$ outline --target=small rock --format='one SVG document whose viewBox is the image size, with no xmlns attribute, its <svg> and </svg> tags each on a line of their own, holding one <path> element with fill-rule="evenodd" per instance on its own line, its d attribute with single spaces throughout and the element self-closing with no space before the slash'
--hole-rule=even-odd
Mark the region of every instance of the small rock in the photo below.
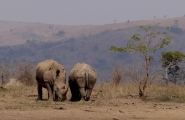
<svg viewBox="0 0 185 120">
<path fill-rule="evenodd" d="M 119 110 L 120 113 L 125 113 L 123 111 Z"/>
<path fill-rule="evenodd" d="M 65 108 L 62 107 L 57 108 L 61 110 Z"/>
<path fill-rule="evenodd" d="M 113 120 L 120 120 L 117 118 L 113 118 Z"/>
</svg>

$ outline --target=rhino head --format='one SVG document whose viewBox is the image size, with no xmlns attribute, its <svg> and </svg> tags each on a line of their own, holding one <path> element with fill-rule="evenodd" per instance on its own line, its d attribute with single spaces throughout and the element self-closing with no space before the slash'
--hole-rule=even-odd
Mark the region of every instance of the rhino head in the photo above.
<svg viewBox="0 0 185 120">
<path fill-rule="evenodd" d="M 66 96 L 68 89 L 68 84 L 61 83 L 57 83 L 57 85 L 55 82 L 54 87 L 54 92 L 55 100 L 57 100 L 62 101 L 67 99 Z"/>
<path fill-rule="evenodd" d="M 65 83 L 65 76 L 61 75 L 60 74 L 60 70 L 53 69 L 49 69 L 49 70 L 45 72 L 44 78 L 44 82 L 48 82 L 50 85 L 53 92 L 53 93 L 54 100 L 60 100 L 62 101 L 66 99 L 66 95 L 68 90 L 68 84 Z"/>
</svg>

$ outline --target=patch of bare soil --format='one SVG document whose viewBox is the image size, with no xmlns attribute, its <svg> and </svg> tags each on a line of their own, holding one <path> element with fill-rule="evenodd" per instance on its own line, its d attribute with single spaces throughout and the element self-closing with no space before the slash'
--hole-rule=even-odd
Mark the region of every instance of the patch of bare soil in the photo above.
<svg viewBox="0 0 185 120">
<path fill-rule="evenodd" d="M 0 119 L 5 120 L 51 120 L 49 119 L 58 120 L 64 119 L 69 120 L 90 120 L 88 119 L 97 120 L 136 120 L 140 119 L 161 120 L 184 120 L 185 118 L 184 112 L 185 110 L 185 104 L 183 103 L 175 103 L 149 102 L 141 100 L 142 99 L 133 98 L 125 99 L 127 98 L 112 99 L 112 100 L 92 98 L 91 100 L 87 102 L 83 101 L 77 102 L 71 102 L 67 100 L 63 102 L 36 101 L 34 96 L 32 96 L 29 100 L 29 102 L 24 103 L 24 99 L 23 101 L 19 101 L 13 100 L 12 103 L 6 102 L 1 99 L 1 103 L 3 102 L 7 105 L 0 104 L 1 109 L 0 112 Z"/>
</svg>

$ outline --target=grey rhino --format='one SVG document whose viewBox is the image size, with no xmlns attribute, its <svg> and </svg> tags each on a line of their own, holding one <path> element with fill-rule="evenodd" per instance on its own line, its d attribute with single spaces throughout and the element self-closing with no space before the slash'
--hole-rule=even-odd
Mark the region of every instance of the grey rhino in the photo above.
<svg viewBox="0 0 185 120">
<path fill-rule="evenodd" d="M 61 100 L 61 101 L 66 99 L 66 95 L 68 90 L 68 85 L 66 83 L 66 71 L 64 67 L 57 62 L 53 60 L 45 60 L 45 61 L 38 63 L 36 67 L 36 79 L 37 83 L 38 97 L 37 99 L 40 100 L 42 100 L 42 87 L 47 89 L 48 93 L 48 98 L 50 101 L 57 100 Z"/>
<path fill-rule="evenodd" d="M 83 100 L 88 101 L 90 98 L 91 93 L 94 86 L 96 82 L 97 78 L 97 74 L 95 69 L 89 65 L 85 63 L 77 63 L 71 70 L 70 72 L 68 81 L 72 96 L 70 100 L 73 101 L 78 101 Z M 81 99 L 82 98 L 84 99 Z"/>
</svg>

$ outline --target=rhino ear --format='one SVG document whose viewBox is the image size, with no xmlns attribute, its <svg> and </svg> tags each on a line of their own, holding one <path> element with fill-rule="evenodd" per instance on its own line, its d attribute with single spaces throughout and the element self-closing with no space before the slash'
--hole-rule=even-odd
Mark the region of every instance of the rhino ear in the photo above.
<svg viewBox="0 0 185 120">
<path fill-rule="evenodd" d="M 60 70 L 55 70 L 57 71 L 53 71 L 52 77 L 54 81 L 59 75 L 60 73 Z"/>
<path fill-rule="evenodd" d="M 60 72 L 60 70 L 56 70 L 56 76 L 59 76 Z"/>
</svg>

